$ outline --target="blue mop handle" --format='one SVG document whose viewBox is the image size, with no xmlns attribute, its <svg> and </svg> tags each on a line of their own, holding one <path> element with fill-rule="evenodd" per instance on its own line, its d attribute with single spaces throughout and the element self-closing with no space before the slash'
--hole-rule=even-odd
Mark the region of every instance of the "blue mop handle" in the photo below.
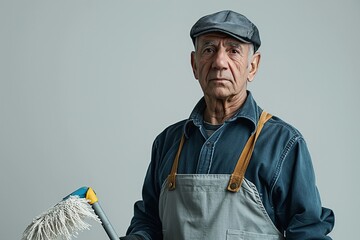
<svg viewBox="0 0 360 240">
<path fill-rule="evenodd" d="M 79 197 L 88 199 L 90 204 L 94 210 L 95 214 L 99 217 L 102 223 L 102 225 L 110 239 L 111 240 L 119 240 L 119 237 L 110 222 L 102 208 L 93 189 L 89 187 L 82 187 L 77 190 L 66 197 L 64 199 L 68 198 L 70 196 L 79 196 Z"/>
<path fill-rule="evenodd" d="M 119 240 L 119 236 L 117 234 L 115 230 L 108 219 L 99 202 L 96 202 L 92 204 L 92 206 L 97 216 L 101 219 L 102 225 L 110 239 L 111 240 Z"/>
</svg>

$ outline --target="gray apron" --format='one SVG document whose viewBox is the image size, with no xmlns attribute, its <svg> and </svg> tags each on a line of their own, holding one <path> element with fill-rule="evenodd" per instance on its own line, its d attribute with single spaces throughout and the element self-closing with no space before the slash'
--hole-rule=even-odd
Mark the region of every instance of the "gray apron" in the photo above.
<svg viewBox="0 0 360 240">
<path fill-rule="evenodd" d="M 177 170 L 179 158 L 184 141 L 183 135 L 170 174 L 164 183 L 161 190 L 159 204 L 159 215 L 162 222 L 163 236 L 164 240 L 212 240 L 277 240 L 284 239 L 283 235 L 279 232 L 272 222 L 264 207 L 254 184 L 244 178 L 245 171 L 248 165 L 257 139 L 265 122 L 272 117 L 264 111 L 260 117 L 256 132 L 248 140 L 232 174 L 176 174 Z"/>
</svg>

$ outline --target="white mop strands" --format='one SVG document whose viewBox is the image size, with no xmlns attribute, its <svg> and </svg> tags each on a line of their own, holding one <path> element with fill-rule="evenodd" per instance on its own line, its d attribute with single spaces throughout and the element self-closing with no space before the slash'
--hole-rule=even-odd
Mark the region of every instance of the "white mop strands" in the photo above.
<svg viewBox="0 0 360 240">
<path fill-rule="evenodd" d="M 78 196 L 71 196 L 68 198 L 60 202 L 52 208 L 35 219 L 33 221 L 26 229 L 23 234 L 22 240 L 48 240 L 63 239 L 70 240 L 78 235 L 78 232 L 90 228 L 90 224 L 84 221 L 85 219 L 94 220 L 97 222 L 101 222 L 86 198 L 81 198 Z"/>
</svg>

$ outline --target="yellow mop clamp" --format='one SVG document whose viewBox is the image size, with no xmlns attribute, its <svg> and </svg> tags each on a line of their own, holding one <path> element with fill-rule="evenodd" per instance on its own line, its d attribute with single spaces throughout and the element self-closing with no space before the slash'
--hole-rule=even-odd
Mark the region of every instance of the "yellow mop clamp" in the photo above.
<svg viewBox="0 0 360 240">
<path fill-rule="evenodd" d="M 74 236 L 78 235 L 78 232 L 91 227 L 84 219 L 91 219 L 101 223 L 110 239 L 111 240 L 118 240 L 119 238 L 100 205 L 97 197 L 92 188 L 86 187 L 82 187 L 67 196 L 60 202 L 46 212 L 35 218 L 32 222 L 26 229 L 23 234 L 22 240 L 49 240 L 63 238 L 61 239 L 71 240 Z"/>
<path fill-rule="evenodd" d="M 89 200 L 89 204 L 91 204 L 91 205 L 99 201 L 98 200 L 98 199 L 95 193 L 92 188 L 89 187 L 86 192 L 85 198 Z"/>
</svg>

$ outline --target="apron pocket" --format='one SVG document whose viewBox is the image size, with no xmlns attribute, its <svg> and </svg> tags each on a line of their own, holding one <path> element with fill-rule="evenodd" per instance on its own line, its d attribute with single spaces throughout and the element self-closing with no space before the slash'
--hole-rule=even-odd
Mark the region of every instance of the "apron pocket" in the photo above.
<svg viewBox="0 0 360 240">
<path fill-rule="evenodd" d="M 249 232 L 241 230 L 232 229 L 228 229 L 226 233 L 226 240 L 277 240 L 284 239 L 280 237 L 281 236 L 271 234 L 257 233 Z"/>
</svg>

